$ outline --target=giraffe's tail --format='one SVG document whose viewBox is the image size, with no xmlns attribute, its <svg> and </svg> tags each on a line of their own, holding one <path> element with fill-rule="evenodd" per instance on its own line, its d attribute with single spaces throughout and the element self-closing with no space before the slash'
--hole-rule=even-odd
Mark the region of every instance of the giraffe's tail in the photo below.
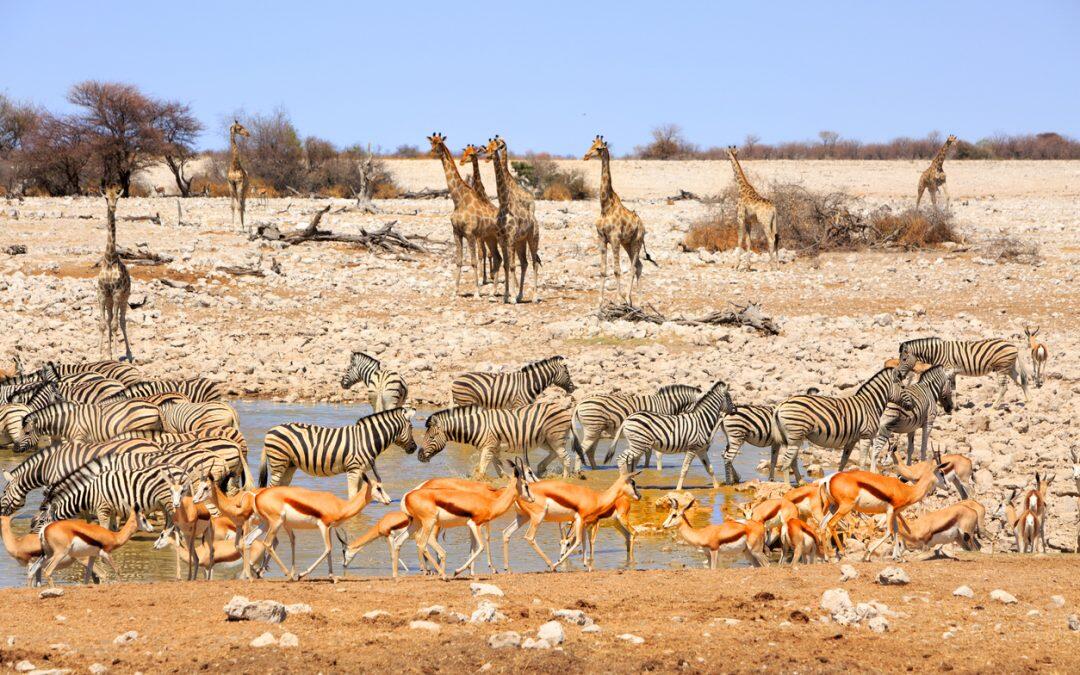
<svg viewBox="0 0 1080 675">
<path fill-rule="evenodd" d="M 643 241 L 642 246 L 643 256 L 645 260 L 650 262 L 658 267 L 658 263 L 652 258 L 648 251 Z"/>
</svg>

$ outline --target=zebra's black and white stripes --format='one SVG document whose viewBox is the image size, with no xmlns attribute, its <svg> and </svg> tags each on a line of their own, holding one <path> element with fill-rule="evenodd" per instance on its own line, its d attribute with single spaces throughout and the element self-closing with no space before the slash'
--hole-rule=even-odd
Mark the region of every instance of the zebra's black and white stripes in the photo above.
<svg viewBox="0 0 1080 675">
<path fill-rule="evenodd" d="M 187 397 L 189 401 L 198 403 L 223 400 L 225 396 L 223 386 L 218 382 L 204 378 L 191 378 L 184 380 L 165 380 L 143 381 L 131 385 L 120 395 L 109 400 L 110 402 L 127 398 L 135 398 L 175 392 L 182 394 Z"/>
<path fill-rule="evenodd" d="M 451 389 L 453 405 L 458 406 L 478 405 L 489 408 L 514 408 L 529 405 L 549 386 L 556 386 L 571 394 L 575 389 L 564 358 L 559 355 L 542 360 L 531 363 L 517 371 L 502 373 L 470 372 L 463 375 L 453 381 Z"/>
<path fill-rule="evenodd" d="M 95 516 L 103 525 L 108 523 L 113 515 L 122 516 L 137 505 L 143 513 L 163 512 L 166 516 L 167 522 L 171 522 L 172 512 L 179 504 L 187 483 L 186 473 L 181 467 L 156 465 L 155 466 L 122 471 L 105 471 L 94 476 L 93 479 L 56 493 L 41 505 L 39 512 L 32 521 L 34 529 L 39 529 L 47 522 L 89 515 Z"/>
<path fill-rule="evenodd" d="M 405 405 L 408 395 L 408 388 L 402 376 L 394 371 L 382 369 L 381 363 L 373 357 L 363 352 L 352 352 L 347 370 L 341 379 L 341 388 L 348 389 L 358 382 L 363 382 L 368 390 L 369 401 L 376 413 Z"/>
<path fill-rule="evenodd" d="M 362 474 L 370 470 L 378 477 L 374 460 L 391 444 L 400 446 L 408 453 L 413 453 L 417 447 L 412 435 L 412 419 L 416 411 L 409 408 L 396 408 L 359 419 L 356 424 L 343 427 L 328 427 L 302 423 L 289 423 L 275 426 L 268 431 L 264 440 L 262 463 L 260 469 L 259 486 L 289 485 L 296 468 L 312 476 L 328 476 L 347 473 L 350 499 L 357 491 Z"/>
<path fill-rule="evenodd" d="M 651 412 L 638 412 L 627 417 L 617 433 L 613 445 L 621 435 L 626 437 L 629 446 L 618 456 L 617 464 L 621 473 L 629 473 L 636 462 L 648 451 L 656 451 L 664 454 L 673 453 L 686 453 L 676 489 L 680 490 L 693 458 L 697 456 L 703 463 L 715 489 L 719 486 L 708 457 L 708 450 L 713 433 L 723 417 L 734 408 L 726 383 L 718 381 L 685 412 L 680 414 L 666 414 Z"/>
<path fill-rule="evenodd" d="M 902 387 L 897 399 L 889 401 L 880 417 L 878 431 L 872 445 L 870 471 L 877 471 L 877 459 L 893 433 L 906 434 L 908 438 L 907 463 L 911 463 L 914 447 L 914 435 L 916 431 L 922 430 L 920 458 L 925 461 L 929 437 L 936 415 L 939 402 L 947 414 L 953 411 L 953 372 L 941 366 L 934 366 L 922 373 L 916 383 Z"/>
<path fill-rule="evenodd" d="M 162 429 L 161 411 L 157 406 L 140 402 L 122 402 L 105 406 L 89 404 L 56 403 L 26 415 L 23 420 L 23 444 L 19 449 L 24 450 L 37 443 L 39 438 L 78 440 L 102 442 L 115 438 L 118 434 L 130 431 Z"/>
<path fill-rule="evenodd" d="M 1004 396 L 1009 378 L 1022 389 L 1026 400 L 1029 374 L 1018 357 L 1019 349 L 1015 344 L 1003 339 L 988 339 L 972 341 L 950 341 L 932 337 L 911 340 L 901 343 L 899 349 L 900 355 L 910 354 L 920 361 L 932 365 L 938 365 L 952 369 L 957 375 L 968 376 L 998 375 L 999 387 L 993 405 L 998 404 Z"/>
<path fill-rule="evenodd" d="M 529 449 L 544 447 L 550 454 L 539 464 L 538 473 L 542 474 L 553 457 L 559 456 L 563 464 L 563 476 L 569 476 L 571 460 L 568 450 L 572 413 L 566 405 L 551 400 L 511 409 L 495 409 L 478 406 L 455 407 L 431 413 L 426 422 L 426 432 L 418 458 L 423 462 L 427 462 L 451 441 L 476 447 L 480 456 L 474 474 L 483 477 L 494 455 L 497 474 L 503 475 L 498 458 L 500 447 L 504 445 L 512 452 L 520 452 L 526 460 Z"/>
<path fill-rule="evenodd" d="M 722 427 L 725 433 L 727 443 L 723 456 L 726 483 L 731 485 L 742 481 L 735 467 L 734 463 L 743 445 L 748 443 L 754 446 L 771 448 L 771 455 L 769 481 L 774 479 L 773 473 L 776 464 L 780 446 L 773 434 L 773 419 L 774 407 L 767 405 L 738 405 L 722 420 Z"/>
</svg>

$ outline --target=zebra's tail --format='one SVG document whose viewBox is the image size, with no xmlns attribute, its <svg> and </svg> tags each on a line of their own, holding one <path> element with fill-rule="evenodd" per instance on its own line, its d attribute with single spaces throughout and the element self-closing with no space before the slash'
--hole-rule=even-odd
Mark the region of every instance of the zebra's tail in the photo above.
<svg viewBox="0 0 1080 675">
<path fill-rule="evenodd" d="M 259 474 L 259 487 L 267 487 L 268 483 L 268 464 L 266 454 L 265 441 L 261 459 Z"/>
<path fill-rule="evenodd" d="M 576 408 L 572 415 L 570 429 L 571 443 L 571 447 L 573 451 L 579 458 L 584 466 L 586 462 L 583 452 L 583 447 L 576 428 L 581 423 Z M 596 469 L 595 464 L 590 467 Z"/>
<path fill-rule="evenodd" d="M 241 471 L 242 471 L 243 487 L 246 488 L 253 485 L 251 472 L 248 465 L 243 447 L 238 446 L 238 453 Z"/>
<path fill-rule="evenodd" d="M 773 445 L 785 446 L 788 445 L 788 438 L 782 421 L 779 415 L 779 405 L 773 409 L 772 416 L 772 427 L 770 431 L 770 438 Z"/>
<path fill-rule="evenodd" d="M 618 441 L 622 434 L 625 424 L 625 419 L 622 425 L 620 424 L 604 458 L 603 462 L 605 465 L 609 463 L 615 454 Z"/>
</svg>

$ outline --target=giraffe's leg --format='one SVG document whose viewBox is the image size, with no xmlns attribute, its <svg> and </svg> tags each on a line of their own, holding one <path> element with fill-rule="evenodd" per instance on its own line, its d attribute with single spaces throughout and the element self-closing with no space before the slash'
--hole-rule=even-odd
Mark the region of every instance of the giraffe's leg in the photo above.
<svg viewBox="0 0 1080 675">
<path fill-rule="evenodd" d="M 249 183 L 246 174 L 242 180 L 239 198 L 239 208 L 241 231 L 246 231 L 245 219 L 246 205 L 246 200 L 249 187 Z"/>
<path fill-rule="evenodd" d="M 504 285 L 503 300 L 504 304 L 509 304 L 509 298 L 512 255 L 508 237 L 504 234 L 500 239 L 499 246 L 503 261 Z"/>
<path fill-rule="evenodd" d="M 923 194 L 925 189 L 925 186 L 921 181 L 918 186 L 918 190 L 916 206 L 916 211 L 919 208 Z"/>
<path fill-rule="evenodd" d="M 628 285 L 627 304 L 633 306 L 633 295 L 634 287 L 641 275 L 641 263 L 639 258 L 640 244 L 631 243 L 626 249 L 629 260 L 629 264 L 630 276 Z"/>
<path fill-rule="evenodd" d="M 109 315 L 111 312 L 111 303 L 109 298 L 99 289 L 98 296 L 98 306 L 100 314 L 99 329 L 99 349 L 102 359 L 111 359 L 111 355 L 108 347 L 107 336 L 110 329 L 111 318 Z"/>
<path fill-rule="evenodd" d="M 481 298 L 481 284 L 478 263 L 478 259 L 477 250 L 480 249 L 480 266 L 483 266 L 483 253 L 482 249 L 483 245 L 481 241 L 475 237 L 471 237 L 469 243 L 469 249 L 473 271 L 476 290 L 475 298 Z"/>
<path fill-rule="evenodd" d="M 947 188 L 947 184 L 944 182 L 940 185 L 944 198 L 945 209 L 948 210 L 950 206 L 951 199 Z"/>
<path fill-rule="evenodd" d="M 520 265 L 519 275 L 519 281 L 518 292 L 516 298 L 516 303 L 521 304 L 524 300 L 524 288 L 528 265 L 528 257 L 527 244 L 523 242 L 516 247 L 517 258 Z"/>
<path fill-rule="evenodd" d="M 456 246 L 455 263 L 456 271 L 455 275 L 454 296 L 456 297 L 460 296 L 460 282 L 463 264 L 463 250 L 465 243 L 465 239 L 462 233 L 455 231 L 454 235 Z"/>
<path fill-rule="evenodd" d="M 529 241 L 529 255 L 533 268 L 533 279 L 534 289 L 533 302 L 537 303 L 541 301 L 539 276 L 540 265 L 539 248 L 539 237 L 534 229 L 534 234 Z"/>
<path fill-rule="evenodd" d="M 118 299 L 116 310 L 117 321 L 124 343 L 127 362 L 131 362 L 133 357 L 127 332 L 126 319 L 126 314 L 128 307 L 128 299 L 125 295 L 121 295 Z"/>
<path fill-rule="evenodd" d="M 772 262 L 778 263 L 778 253 L 779 237 L 776 212 L 774 207 L 768 215 L 765 224 L 765 228 Z"/>
<path fill-rule="evenodd" d="M 613 269 L 616 280 L 616 286 L 617 292 L 616 296 L 621 303 L 624 299 L 621 282 L 621 258 L 620 251 L 621 247 L 617 240 L 611 243 L 613 263 Z"/>
<path fill-rule="evenodd" d="M 938 210 L 937 199 L 937 188 L 931 185 L 927 188 L 929 191 L 930 199 L 934 210 Z"/>
<path fill-rule="evenodd" d="M 235 228 L 236 210 L 238 202 L 238 186 L 237 181 L 230 180 L 228 181 L 230 193 L 230 205 L 231 217 L 230 226 Z"/>
</svg>

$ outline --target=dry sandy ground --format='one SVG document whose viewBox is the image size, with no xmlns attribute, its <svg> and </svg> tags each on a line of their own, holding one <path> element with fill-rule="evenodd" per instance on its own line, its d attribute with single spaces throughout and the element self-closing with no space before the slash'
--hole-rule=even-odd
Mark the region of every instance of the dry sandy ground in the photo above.
<svg viewBox="0 0 1080 675">
<path fill-rule="evenodd" d="M 495 600 L 506 619 L 497 623 L 459 623 L 446 616 L 433 616 L 439 632 L 409 628 L 419 609 L 439 603 L 449 612 L 471 614 L 483 598 L 473 598 L 467 581 L 442 582 L 425 578 L 348 580 L 342 583 L 220 582 L 186 584 L 182 589 L 169 584 L 68 588 L 61 598 L 39 599 L 34 590 L 4 590 L 4 611 L 0 621 L 0 662 L 6 669 L 25 659 L 39 668 L 72 668 L 81 673 L 97 662 L 116 672 L 478 672 L 619 672 L 847 672 L 856 671 L 1077 672 L 1080 667 L 1080 633 L 1068 629 L 1067 615 L 1076 614 L 1080 593 L 1075 560 L 1056 557 L 1037 559 L 1002 556 L 905 564 L 911 584 L 885 587 L 874 581 L 883 564 L 857 564 L 859 578 L 841 583 L 837 565 L 825 564 L 796 568 L 653 571 L 502 575 L 488 579 L 506 593 Z M 528 638 L 560 608 L 582 609 L 602 630 L 591 634 L 567 623 L 562 648 L 541 650 L 489 647 L 490 635 L 513 630 Z M 828 619 L 820 604 L 824 589 L 844 587 L 854 603 L 880 602 L 887 606 L 888 633 L 879 634 L 862 625 L 843 626 Z M 312 613 L 292 615 L 281 625 L 226 621 L 222 608 L 233 595 L 311 605 Z M 250 647 L 249 642 L 268 630 L 277 638 L 287 631 L 299 637 L 299 647 Z M 994 589 L 1005 589 L 1019 601 L 1008 605 L 989 598 Z M 134 629 L 139 637 L 119 646 L 114 638 Z M 972 599 L 952 595 L 961 584 L 973 589 Z M 374 621 L 362 617 L 373 609 L 389 613 Z M 640 645 L 619 638 L 626 633 L 644 638 Z M 1064 607 L 1053 602 L 1051 596 L 1063 596 Z"/>
</svg>

